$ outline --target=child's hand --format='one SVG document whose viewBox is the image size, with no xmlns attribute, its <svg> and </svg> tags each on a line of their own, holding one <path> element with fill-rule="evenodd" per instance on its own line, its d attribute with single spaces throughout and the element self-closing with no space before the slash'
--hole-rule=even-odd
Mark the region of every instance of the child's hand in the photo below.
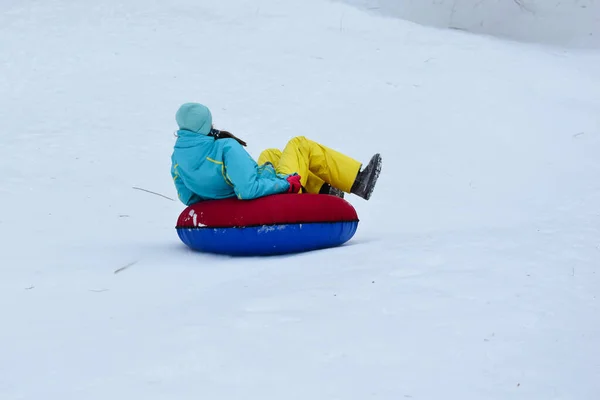
<svg viewBox="0 0 600 400">
<path fill-rule="evenodd" d="M 287 177 L 287 179 L 286 179 L 290 185 L 290 186 L 287 193 L 299 193 L 302 187 L 300 182 L 301 178 L 298 174 L 294 174 Z"/>
</svg>

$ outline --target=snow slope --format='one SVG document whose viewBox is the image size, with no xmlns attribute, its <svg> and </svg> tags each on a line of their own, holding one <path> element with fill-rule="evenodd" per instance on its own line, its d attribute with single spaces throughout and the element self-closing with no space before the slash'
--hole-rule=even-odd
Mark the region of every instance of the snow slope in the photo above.
<svg viewBox="0 0 600 400">
<path fill-rule="evenodd" d="M 343 4 L 323 0 L 141 1 L 88 2 L 7 0 L 0 3 L 0 275 L 0 399 L 404 399 L 597 399 L 600 395 L 600 307 L 598 302 L 600 253 L 600 53 L 516 44 L 374 16 Z M 365 161 L 376 151 L 382 151 L 385 169 L 370 202 L 349 196 L 362 218 L 355 238 L 344 247 L 293 256 L 237 259 L 192 253 L 179 242 L 173 226 L 184 205 L 133 187 L 176 198 L 169 171 L 176 108 L 184 101 L 201 101 L 213 108 L 216 125 L 245 138 L 254 157 L 265 147 L 281 147 L 293 135 L 306 135 Z"/>
<path fill-rule="evenodd" d="M 596 0 L 338 0 L 379 14 L 398 17 L 418 23 L 443 28 L 459 29 L 482 34 L 498 36 L 515 40 L 571 47 L 600 48 L 600 2 Z"/>
</svg>

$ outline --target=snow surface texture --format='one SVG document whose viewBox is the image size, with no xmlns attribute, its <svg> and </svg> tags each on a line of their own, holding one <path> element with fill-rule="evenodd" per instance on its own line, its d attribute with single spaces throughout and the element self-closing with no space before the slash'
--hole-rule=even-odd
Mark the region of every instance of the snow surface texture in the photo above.
<svg viewBox="0 0 600 400">
<path fill-rule="evenodd" d="M 514 39 L 519 41 L 538 42 L 555 45 L 600 48 L 600 1 L 596 0 L 338 0 L 381 14 L 394 16 L 419 23 L 437 27 L 457 29 Z"/>
<path fill-rule="evenodd" d="M 451 30 L 443 31 L 368 13 L 342 3 L 322 0 L 284 1 L 127 0 L 108 2 L 3 0 L 0 4 L 0 274 L 0 399 L 262 399 L 600 399 L 600 211 L 600 54 L 596 51 L 569 50 L 507 42 Z M 185 101 L 201 101 L 213 108 L 216 126 L 243 136 L 255 158 L 266 147 L 282 147 L 293 135 L 306 135 L 364 161 L 381 150 L 385 165 L 377 188 L 370 202 L 347 196 L 362 218 L 356 236 L 345 247 L 292 256 L 238 259 L 194 253 L 181 244 L 173 227 L 184 205 L 133 187 L 176 198 L 169 171 L 176 108 Z"/>
</svg>

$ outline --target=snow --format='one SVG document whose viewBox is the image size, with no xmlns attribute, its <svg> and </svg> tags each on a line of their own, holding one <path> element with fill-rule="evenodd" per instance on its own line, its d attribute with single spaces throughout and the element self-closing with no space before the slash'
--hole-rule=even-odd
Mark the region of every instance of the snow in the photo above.
<svg viewBox="0 0 600 400">
<path fill-rule="evenodd" d="M 459 29 L 477 33 L 503 37 L 521 41 L 538 42 L 555 45 L 594 48 L 600 48 L 600 3 L 596 0 L 428 0 L 338 0 L 378 14 L 395 16 L 422 24 L 443 28 Z"/>
<path fill-rule="evenodd" d="M 369 13 L 343 3 L 315 0 L 301 2 L 225 0 L 219 2 L 128 0 L 90 4 L 84 2 L 7 0 L 0 3 L 0 244 L 0 314 L 0 399 L 366 399 L 597 399 L 600 395 L 600 308 L 598 304 L 600 252 L 600 51 L 519 43 L 454 31 L 443 31 Z M 356 236 L 344 247 L 297 255 L 263 258 L 232 258 L 193 253 L 180 242 L 173 227 L 184 205 L 134 187 L 177 198 L 169 172 L 176 107 L 187 101 L 200 101 L 212 107 L 216 124 L 247 140 L 253 157 L 266 147 L 281 147 L 294 135 L 305 135 L 364 161 L 380 150 L 384 161 L 382 176 L 370 202 L 348 195 L 361 220 Z"/>
</svg>

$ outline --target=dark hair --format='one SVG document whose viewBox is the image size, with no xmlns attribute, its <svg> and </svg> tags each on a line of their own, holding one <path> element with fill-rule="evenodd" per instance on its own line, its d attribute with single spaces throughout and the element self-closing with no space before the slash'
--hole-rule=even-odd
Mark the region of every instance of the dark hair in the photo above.
<svg viewBox="0 0 600 400">
<path fill-rule="evenodd" d="M 238 138 L 230 132 L 222 130 L 219 130 L 212 128 L 208 135 L 214 137 L 216 141 L 217 140 L 221 139 L 230 138 L 236 140 L 239 144 L 243 146 L 247 146 L 246 142 Z"/>
</svg>

